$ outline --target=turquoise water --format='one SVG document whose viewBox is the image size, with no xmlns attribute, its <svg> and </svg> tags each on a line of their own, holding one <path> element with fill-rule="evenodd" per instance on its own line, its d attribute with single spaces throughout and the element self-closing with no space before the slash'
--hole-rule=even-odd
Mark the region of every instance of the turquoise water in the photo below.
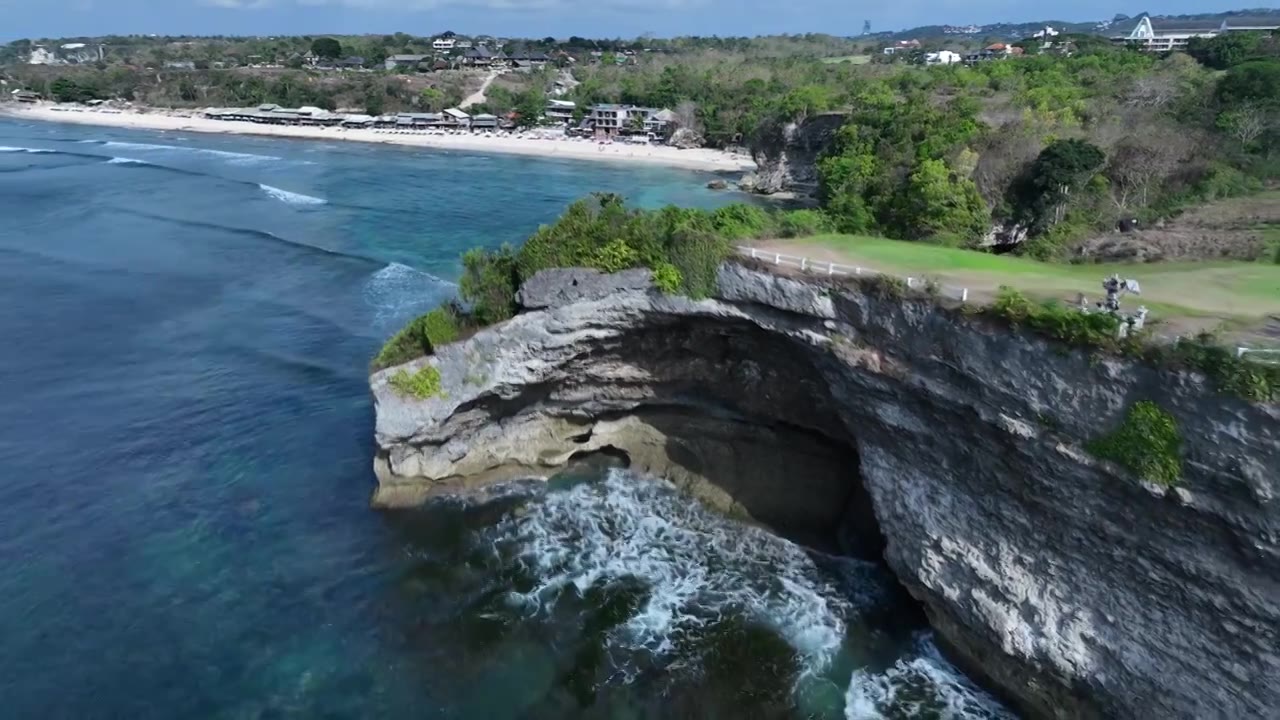
<svg viewBox="0 0 1280 720">
<path fill-rule="evenodd" d="M 438 505 L 413 513 L 383 514 L 369 510 L 373 421 L 364 368 L 382 340 L 409 318 L 452 294 L 461 250 L 517 242 L 575 198 L 595 189 L 622 193 L 638 204 L 717 205 L 734 197 L 705 190 L 706 175 L 660 169 L 368 146 L 138 132 L 0 121 L 0 564 L 0 694 L 5 718 L 1003 717 L 1003 711 L 938 657 L 906 601 L 875 565 L 813 553 L 690 506 L 659 481 L 615 471 L 585 471 L 484 506 Z"/>
</svg>

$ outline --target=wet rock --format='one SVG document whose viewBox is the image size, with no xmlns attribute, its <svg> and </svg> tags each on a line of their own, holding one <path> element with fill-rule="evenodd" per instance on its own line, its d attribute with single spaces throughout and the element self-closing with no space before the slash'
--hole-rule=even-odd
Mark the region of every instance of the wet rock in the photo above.
<svg viewBox="0 0 1280 720">
<path fill-rule="evenodd" d="M 1220 395 L 1200 375 L 1154 368 L 1121 358 L 1106 361 L 921 300 L 891 301 L 840 287 L 727 265 L 721 268 L 716 297 L 698 301 L 640 290 L 640 282 L 587 271 L 560 271 L 533 280 L 521 300 L 534 309 L 408 365 L 411 370 L 428 362 L 440 370 L 443 393 L 426 401 L 399 396 L 387 383 L 395 368 L 374 375 L 379 505 L 410 505 L 436 493 L 479 492 L 507 478 L 549 474 L 585 452 L 622 453 L 636 470 L 664 475 L 714 507 L 758 521 L 794 538 L 825 537 L 870 525 L 899 581 L 920 601 L 951 656 L 1012 698 L 1029 716 L 1053 718 L 1154 717 L 1270 717 L 1280 697 L 1280 504 L 1280 408 Z M 1154 400 L 1176 418 L 1184 439 L 1184 474 L 1177 492 L 1152 487 L 1084 451 L 1086 441 L 1118 426 L 1138 400 Z"/>
</svg>

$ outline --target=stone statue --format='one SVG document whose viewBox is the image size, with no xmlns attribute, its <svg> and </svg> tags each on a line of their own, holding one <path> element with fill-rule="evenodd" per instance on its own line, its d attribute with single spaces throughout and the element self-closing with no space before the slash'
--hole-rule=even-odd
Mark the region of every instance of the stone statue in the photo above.
<svg viewBox="0 0 1280 720">
<path fill-rule="evenodd" d="M 1120 313 L 1120 297 L 1126 293 L 1141 294 L 1140 287 L 1137 281 L 1132 279 L 1122 279 L 1118 274 L 1114 274 L 1110 277 L 1103 280 L 1102 285 L 1107 297 L 1099 306 L 1103 311 L 1116 315 Z"/>
</svg>

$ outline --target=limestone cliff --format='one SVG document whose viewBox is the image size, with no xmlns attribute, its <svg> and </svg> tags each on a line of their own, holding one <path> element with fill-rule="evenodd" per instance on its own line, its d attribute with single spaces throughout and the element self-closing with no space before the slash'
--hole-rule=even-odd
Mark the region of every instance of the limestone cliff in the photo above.
<svg viewBox="0 0 1280 720">
<path fill-rule="evenodd" d="M 1274 718 L 1280 693 L 1280 409 L 1219 396 L 1198 376 L 1090 356 L 919 300 L 885 301 L 854 288 L 827 286 L 729 264 L 721 268 L 717 298 L 698 301 L 661 295 L 630 277 L 611 293 L 585 281 L 586 295 L 526 287 L 523 300 L 532 310 L 409 365 L 435 364 L 442 376 L 443 395 L 425 401 L 403 398 L 387 386 L 391 370 L 376 374 L 378 504 L 413 504 L 432 494 L 482 488 L 495 479 L 547 472 L 580 453 L 604 449 L 628 456 L 634 466 L 667 475 L 710 502 L 804 539 L 838 536 L 874 545 L 926 612 L 956 658 L 986 677 L 1031 716 L 1059 718 Z M 1085 454 L 1082 443 L 1117 425 L 1133 402 L 1152 399 L 1176 417 L 1185 439 L 1184 477 L 1175 491 L 1151 486 Z"/>
<path fill-rule="evenodd" d="M 831 143 L 834 135 L 846 122 L 848 116 L 843 113 L 823 113 L 799 122 L 784 123 L 760 133 L 752 144 L 752 155 L 757 165 L 757 171 L 743 180 L 743 188 L 760 194 L 793 193 L 799 196 L 811 196 L 817 193 L 819 182 L 817 164 L 819 157 Z"/>
</svg>

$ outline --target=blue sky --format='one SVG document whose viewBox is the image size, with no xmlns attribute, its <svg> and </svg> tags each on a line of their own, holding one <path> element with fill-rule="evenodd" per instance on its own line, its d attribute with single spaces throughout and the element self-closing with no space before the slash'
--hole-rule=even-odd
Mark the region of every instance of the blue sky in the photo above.
<svg viewBox="0 0 1280 720">
<path fill-rule="evenodd" d="M 234 34 L 243 35 L 404 32 L 423 36 L 451 29 L 458 32 L 521 36 L 581 36 L 632 37 L 647 33 L 658 35 L 745 35 L 810 32 L 857 35 L 866 19 L 879 31 L 929 24 L 956 24 L 1025 21 L 1054 17 L 1073 21 L 1111 18 L 1116 12 L 1169 14 L 1229 10 L 1240 6 L 1215 0 L 1172 0 L 1147 6 L 1128 8 L 1097 0 L 1051 0 L 1036 3 L 1014 0 L 898 0 L 894 2 L 859 2 L 852 0 L 475 0 L 0 0 L 0 40 L 35 37 L 147 33 L 172 34 Z M 1277 7 L 1276 0 L 1245 0 L 1252 6 Z"/>
</svg>

